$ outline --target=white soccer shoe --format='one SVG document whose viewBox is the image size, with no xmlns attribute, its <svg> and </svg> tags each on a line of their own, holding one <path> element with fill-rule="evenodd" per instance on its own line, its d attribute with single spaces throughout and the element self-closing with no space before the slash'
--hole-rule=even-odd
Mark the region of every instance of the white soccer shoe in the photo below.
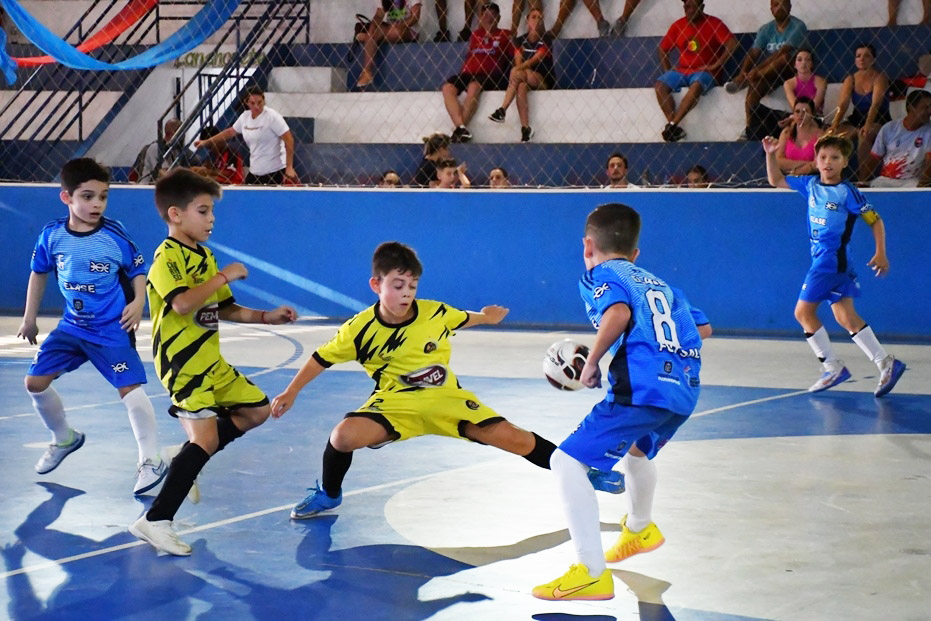
<svg viewBox="0 0 931 621">
<path fill-rule="evenodd" d="M 144 514 L 128 529 L 134 536 L 150 544 L 158 550 L 176 556 L 189 556 L 192 550 L 190 546 L 179 539 L 177 534 L 173 529 L 171 520 L 149 521 Z"/>
<path fill-rule="evenodd" d="M 157 462 L 149 458 L 137 466 L 137 468 L 133 493 L 137 496 L 144 494 L 158 485 L 164 478 L 167 473 L 168 465 L 162 459 L 157 457 Z"/>
<path fill-rule="evenodd" d="M 822 365 L 823 371 L 821 377 L 807 390 L 812 393 L 826 390 L 849 379 L 851 375 L 848 369 L 844 366 L 842 361 L 836 361 L 841 366 L 833 370 L 829 369 L 825 364 Z"/>
</svg>

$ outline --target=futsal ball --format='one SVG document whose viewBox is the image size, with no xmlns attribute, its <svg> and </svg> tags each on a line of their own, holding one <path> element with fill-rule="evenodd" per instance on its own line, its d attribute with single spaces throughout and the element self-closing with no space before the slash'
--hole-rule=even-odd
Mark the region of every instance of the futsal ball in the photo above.
<svg viewBox="0 0 931 621">
<path fill-rule="evenodd" d="M 566 338 L 551 345 L 547 350 L 543 360 L 543 369 L 544 375 L 551 385 L 557 389 L 573 391 L 584 387 L 580 380 L 582 370 L 589 354 L 589 348 L 570 339 Z"/>
</svg>

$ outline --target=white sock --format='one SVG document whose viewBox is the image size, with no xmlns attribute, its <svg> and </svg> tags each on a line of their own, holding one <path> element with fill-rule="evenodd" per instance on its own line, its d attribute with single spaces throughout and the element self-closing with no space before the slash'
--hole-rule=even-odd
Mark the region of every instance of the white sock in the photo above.
<svg viewBox="0 0 931 621">
<path fill-rule="evenodd" d="M 834 370 L 840 366 L 840 362 L 835 355 L 827 332 L 823 325 L 811 336 L 805 339 L 815 354 L 829 369 Z"/>
<path fill-rule="evenodd" d="M 876 337 L 870 326 L 867 325 L 851 337 L 852 339 L 869 358 L 878 366 L 887 355 L 885 350 Z"/>
<path fill-rule="evenodd" d="M 57 444 L 67 443 L 71 440 L 71 430 L 66 420 L 65 413 L 61 399 L 54 387 L 50 386 L 46 390 L 37 393 L 29 392 L 34 408 L 46 426 L 53 434 L 53 442 Z"/>
<path fill-rule="evenodd" d="M 124 395 L 122 401 L 127 410 L 129 419 L 138 446 L 139 464 L 148 459 L 156 460 L 158 456 L 158 438 L 154 408 L 141 386 Z"/>
<path fill-rule="evenodd" d="M 627 453 L 621 462 L 625 475 L 626 492 L 629 498 L 630 508 L 626 522 L 628 529 L 632 532 L 639 532 L 648 526 L 652 521 L 651 512 L 657 480 L 656 467 L 652 460 L 645 457 L 637 457 Z"/>
<path fill-rule="evenodd" d="M 588 467 L 566 453 L 558 449 L 551 455 L 550 466 L 556 478 L 571 538 L 576 550 L 578 560 L 588 568 L 590 575 L 598 578 L 606 569 L 601 539 L 599 513 L 595 491 L 587 477 Z"/>
</svg>

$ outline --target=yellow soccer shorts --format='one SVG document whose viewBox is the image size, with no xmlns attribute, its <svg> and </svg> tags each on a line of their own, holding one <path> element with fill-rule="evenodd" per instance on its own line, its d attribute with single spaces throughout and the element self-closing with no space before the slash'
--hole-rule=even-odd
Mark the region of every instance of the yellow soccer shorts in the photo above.
<svg viewBox="0 0 931 621">
<path fill-rule="evenodd" d="M 392 441 L 399 441 L 423 435 L 437 435 L 465 439 L 464 428 L 466 423 L 473 423 L 479 427 L 506 420 L 483 403 L 471 391 L 455 388 L 428 389 L 407 392 L 375 393 L 356 411 L 349 413 L 347 417 L 361 416 L 372 419 L 385 427 Z"/>
<path fill-rule="evenodd" d="M 189 390 L 180 389 L 171 395 L 173 405 L 168 409 L 172 416 L 184 418 L 197 419 L 208 418 L 243 407 L 258 407 L 269 403 L 267 396 L 252 382 L 224 360 L 220 358 L 215 366 L 198 385 L 196 379 L 189 377 L 177 377 L 174 386 L 195 386 Z"/>
</svg>

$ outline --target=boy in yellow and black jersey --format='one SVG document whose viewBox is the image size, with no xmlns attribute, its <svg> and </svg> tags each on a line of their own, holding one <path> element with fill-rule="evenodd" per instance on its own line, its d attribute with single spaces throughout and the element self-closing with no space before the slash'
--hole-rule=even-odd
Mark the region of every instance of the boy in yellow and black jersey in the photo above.
<svg viewBox="0 0 931 621">
<path fill-rule="evenodd" d="M 168 224 L 169 236 L 158 248 L 148 276 L 147 287 L 153 326 L 153 353 L 156 373 L 173 400 L 169 412 L 179 420 L 189 439 L 171 463 L 162 488 L 149 510 L 130 527 L 131 532 L 160 550 L 176 555 L 189 555 L 192 548 L 178 538 L 170 523 L 199 473 L 211 456 L 247 431 L 262 424 L 270 414 L 268 398 L 258 387 L 225 361 L 220 353 L 218 323 L 220 319 L 243 323 L 283 324 L 296 320 L 296 312 L 287 306 L 265 311 L 241 307 L 235 301 L 228 283 L 247 277 L 248 271 L 242 263 L 233 263 L 220 270 L 211 251 L 203 245 L 212 231 L 214 223 L 214 200 L 221 197 L 220 187 L 216 182 L 180 167 L 159 180 L 155 187 L 155 201 L 161 216 Z"/>
<path fill-rule="evenodd" d="M 479 312 L 459 310 L 441 302 L 414 299 L 423 267 L 413 250 L 399 242 L 385 242 L 375 249 L 370 287 L 378 296 L 378 302 L 343 324 L 333 339 L 316 350 L 283 392 L 272 400 L 272 417 L 280 417 L 292 407 L 300 390 L 327 368 L 336 363 L 357 360 L 377 384 L 373 393 L 361 407 L 350 413 L 332 430 L 323 457 L 322 484 L 292 509 L 292 519 L 306 519 L 341 504 L 342 483 L 352 462 L 352 451 L 430 434 L 466 439 L 485 444 L 525 457 L 531 463 L 547 469 L 555 446 L 546 439 L 513 425 L 479 400 L 473 393 L 462 388 L 449 366 L 451 349 L 449 339 L 457 330 L 483 324 L 498 324 L 509 310 L 500 306 L 486 306 Z M 593 473 L 591 480 L 597 489 L 618 492 L 619 473 Z"/>
</svg>

